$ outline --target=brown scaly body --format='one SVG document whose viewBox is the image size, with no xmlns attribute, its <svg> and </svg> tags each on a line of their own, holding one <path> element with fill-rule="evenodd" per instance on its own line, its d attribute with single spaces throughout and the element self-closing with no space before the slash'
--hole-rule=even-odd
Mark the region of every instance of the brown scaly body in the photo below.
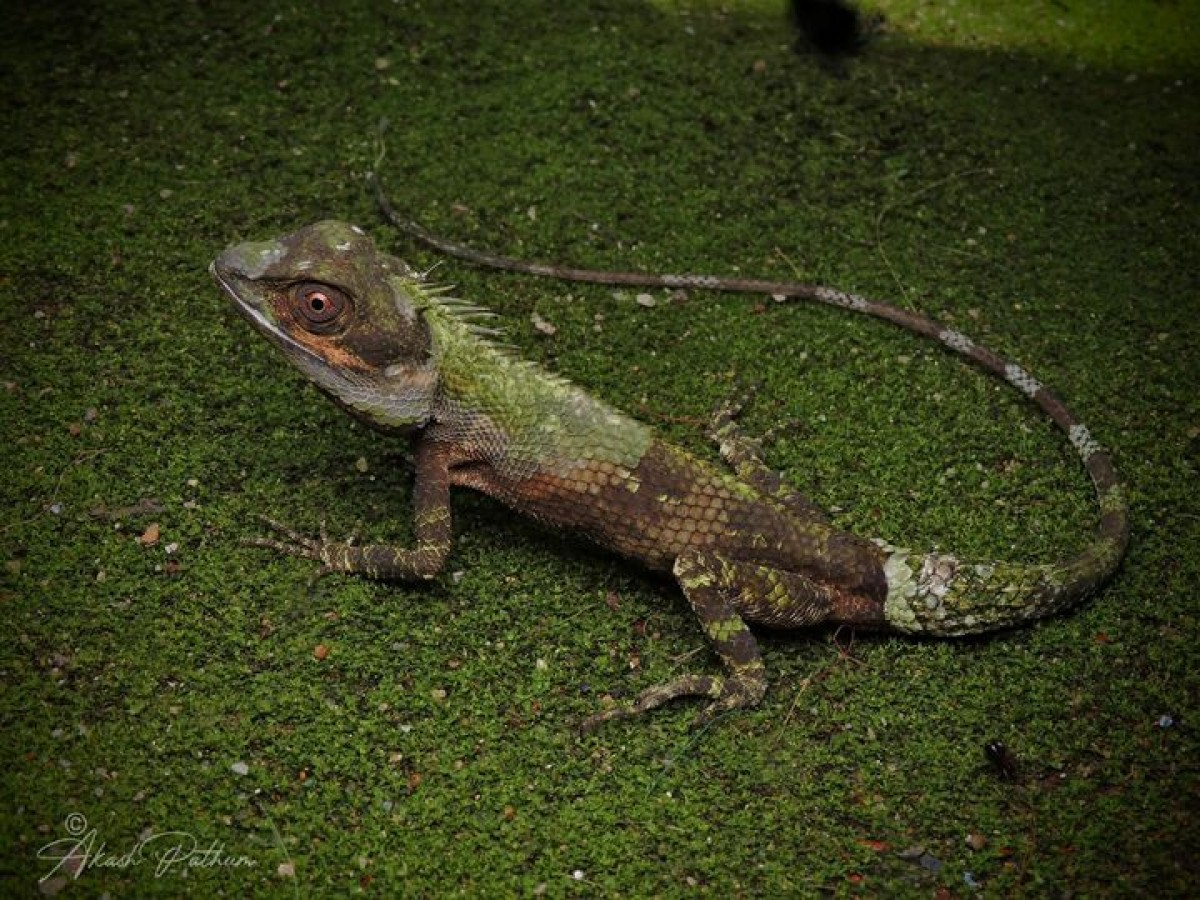
<svg viewBox="0 0 1200 900">
<path fill-rule="evenodd" d="M 322 571 L 358 572 L 376 577 L 426 579 L 439 573 L 451 549 L 450 486 L 473 487 L 559 530 L 576 533 L 653 569 L 672 572 L 723 664 L 723 675 L 686 675 L 646 691 L 632 704 L 592 716 L 587 725 L 653 708 L 677 696 L 709 696 L 703 716 L 758 702 L 766 688 L 765 671 L 748 622 L 795 628 L 825 622 L 917 633 L 962 634 L 1003 627 L 1053 612 L 1095 588 L 1118 565 L 1127 536 L 1127 510 L 1110 462 L 1061 404 L 1031 378 L 960 336 L 907 312 L 823 289 L 770 285 L 770 293 L 803 294 L 888 318 L 936 337 L 989 368 L 997 369 L 1066 427 L 1100 489 L 1103 517 L 1097 538 L 1077 558 L 1047 565 L 964 561 L 947 554 L 916 554 L 837 529 L 810 502 L 784 486 L 737 431 L 734 406 L 718 411 L 711 429 L 732 474 L 659 440 L 644 426 L 577 388 L 492 344 L 479 321 L 488 311 L 442 295 L 396 258 L 380 253 L 362 231 L 342 223 L 322 222 L 275 241 L 240 245 L 223 253 L 211 270 L 242 313 L 309 378 L 353 414 L 382 429 L 402 432 L 414 443 L 416 546 L 401 548 L 306 538 L 273 522 L 287 540 L 259 539 L 251 543 L 322 562 Z M 592 281 L 756 289 L 717 279 L 583 272 Z M 482 263 L 577 279 L 582 273 L 491 257 L 442 241 L 437 245 Z"/>
</svg>

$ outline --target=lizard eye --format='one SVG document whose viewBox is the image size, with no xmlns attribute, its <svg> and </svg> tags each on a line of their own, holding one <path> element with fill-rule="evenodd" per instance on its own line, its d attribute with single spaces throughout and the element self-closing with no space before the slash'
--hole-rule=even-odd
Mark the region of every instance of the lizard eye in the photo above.
<svg viewBox="0 0 1200 900">
<path fill-rule="evenodd" d="M 301 325 L 311 331 L 322 333 L 333 331 L 350 307 L 350 301 L 344 292 L 337 288 L 328 285 L 310 282 L 294 285 L 290 292 L 291 305 Z"/>
</svg>

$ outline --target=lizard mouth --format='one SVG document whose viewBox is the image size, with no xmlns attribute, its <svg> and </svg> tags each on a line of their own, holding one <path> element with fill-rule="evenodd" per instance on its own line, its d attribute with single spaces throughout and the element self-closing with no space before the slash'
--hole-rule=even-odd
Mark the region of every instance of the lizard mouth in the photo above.
<svg viewBox="0 0 1200 900">
<path fill-rule="evenodd" d="M 239 279 L 230 268 L 222 264 L 223 255 L 211 263 L 208 268 L 210 274 L 225 293 L 234 303 L 237 309 L 257 325 L 269 331 L 276 331 L 274 324 L 264 316 L 255 302 L 256 298 L 238 289 L 237 283 Z"/>
<path fill-rule="evenodd" d="M 307 361 L 316 368 L 325 368 L 325 361 L 311 349 L 296 340 L 263 311 L 258 296 L 253 293 L 239 290 L 240 273 L 238 269 L 223 262 L 230 253 L 239 248 L 232 248 L 209 265 L 209 272 L 223 291 L 232 301 L 237 311 L 270 340 L 285 352 Z"/>
</svg>

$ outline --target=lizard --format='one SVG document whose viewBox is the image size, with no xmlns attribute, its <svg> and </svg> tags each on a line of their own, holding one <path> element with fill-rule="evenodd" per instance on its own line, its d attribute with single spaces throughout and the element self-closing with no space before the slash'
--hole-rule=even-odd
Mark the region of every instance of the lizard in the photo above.
<svg viewBox="0 0 1200 900">
<path fill-rule="evenodd" d="M 682 674 L 586 718 L 583 728 L 649 711 L 681 696 L 705 699 L 697 724 L 729 710 L 757 706 L 767 690 L 767 674 L 751 624 L 789 630 L 828 625 L 945 638 L 1001 630 L 1063 611 L 1097 590 L 1118 568 L 1129 540 L 1129 505 L 1110 456 L 1059 399 L 1024 369 L 917 313 L 824 287 L 741 279 L 597 272 L 523 263 L 526 271 L 619 283 L 757 291 L 816 300 L 886 319 L 930 337 L 1014 385 L 1066 432 L 1096 487 L 1100 514 L 1095 533 L 1079 552 L 1058 561 L 1038 563 L 964 559 L 950 552 L 919 552 L 843 530 L 762 461 L 759 444 L 740 432 L 737 402 L 718 408 L 710 427 L 726 469 L 659 438 L 650 428 L 496 341 L 489 309 L 455 297 L 398 258 L 383 251 L 357 226 L 327 219 L 278 238 L 230 246 L 213 261 L 209 270 L 237 310 L 311 382 L 357 419 L 412 442 L 415 544 L 402 546 L 331 540 L 323 524 L 314 538 L 266 517 L 275 536 L 248 538 L 246 544 L 319 562 L 318 574 L 342 572 L 383 579 L 428 581 L 440 574 L 452 549 L 451 487 L 473 488 L 559 531 L 573 533 L 676 580 L 720 663 L 720 671 Z M 493 266 L 517 262 L 442 240 L 441 248 Z"/>
</svg>

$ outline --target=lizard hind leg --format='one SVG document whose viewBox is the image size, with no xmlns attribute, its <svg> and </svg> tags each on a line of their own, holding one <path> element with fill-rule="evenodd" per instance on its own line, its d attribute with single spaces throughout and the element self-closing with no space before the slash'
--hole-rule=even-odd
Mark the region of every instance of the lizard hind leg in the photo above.
<svg viewBox="0 0 1200 900">
<path fill-rule="evenodd" d="M 828 523 L 828 516 L 821 508 L 786 484 L 779 473 L 767 466 L 762 457 L 762 444 L 778 436 L 779 431 L 795 428 L 795 423 L 780 429 L 772 429 L 761 441 L 746 436 L 736 420 L 751 397 L 747 390 L 731 398 L 714 410 L 709 427 L 709 435 L 716 444 L 722 457 L 740 479 L 749 484 L 761 493 L 777 501 L 799 519 Z"/>
<path fill-rule="evenodd" d="M 696 720 L 696 725 L 703 724 L 719 713 L 733 708 L 757 705 L 767 687 L 765 671 L 757 644 L 748 627 L 729 601 L 732 567 L 719 556 L 698 551 L 688 551 L 675 560 L 673 573 L 725 669 L 725 675 L 687 674 L 647 689 L 631 704 L 617 707 L 591 716 L 580 727 L 585 732 L 608 720 L 634 716 L 654 709 L 678 697 L 708 697 L 712 700 Z"/>
</svg>

